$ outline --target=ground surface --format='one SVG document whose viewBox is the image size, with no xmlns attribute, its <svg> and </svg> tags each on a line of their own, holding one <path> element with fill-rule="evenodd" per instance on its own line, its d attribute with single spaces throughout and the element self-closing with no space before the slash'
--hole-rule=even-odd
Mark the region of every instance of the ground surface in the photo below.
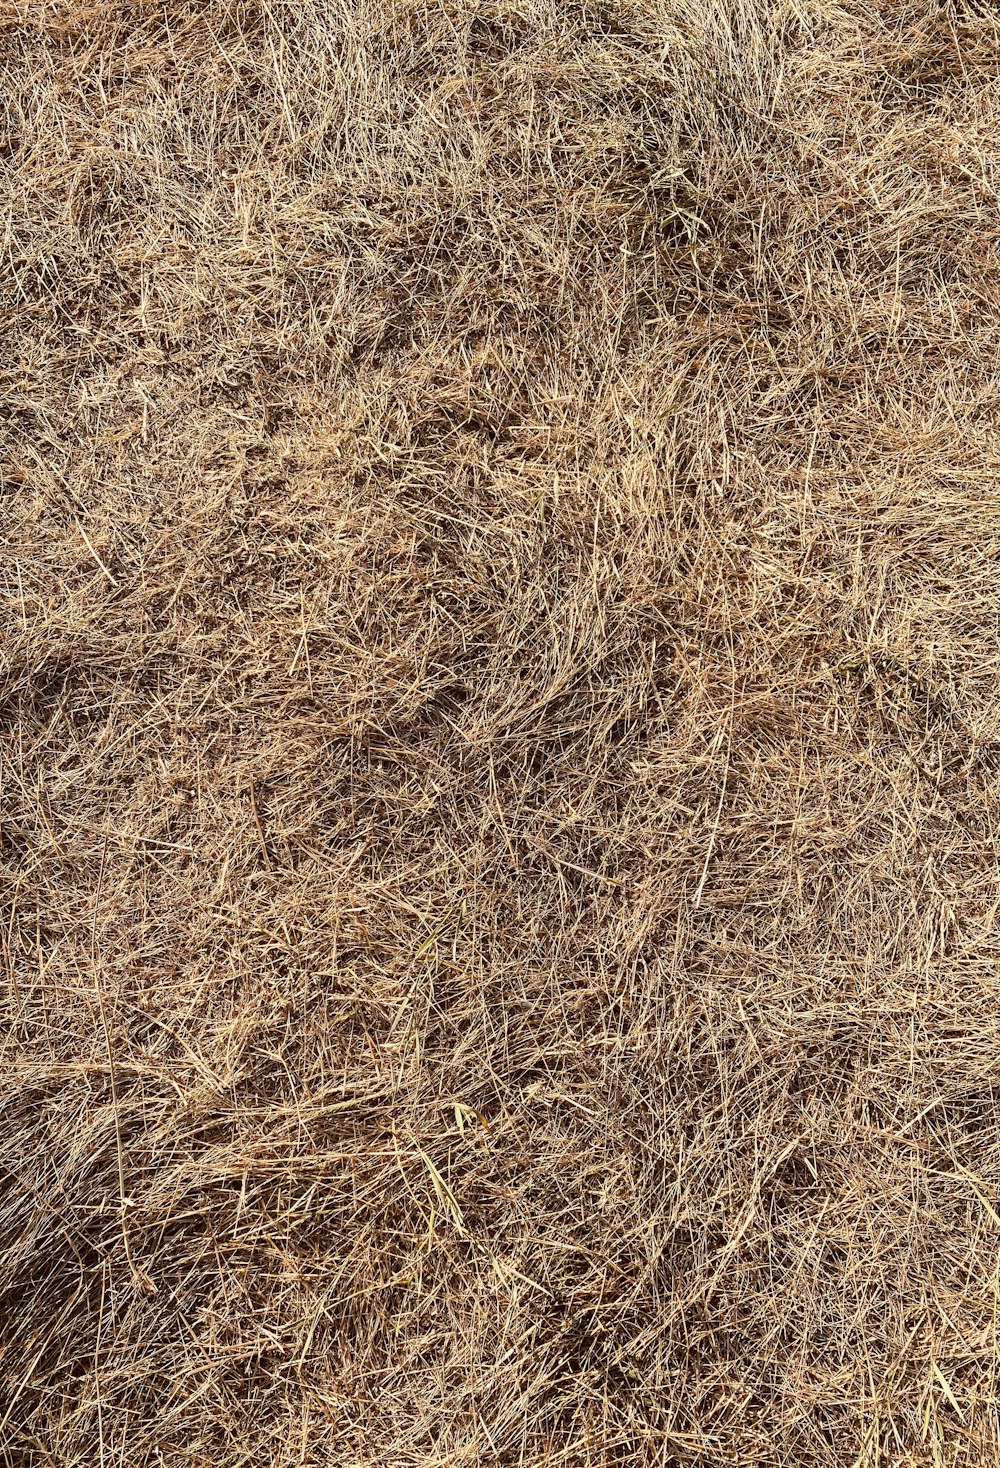
<svg viewBox="0 0 1000 1468">
<path fill-rule="evenodd" d="M 255 1465 L 793 1468 L 996 1468 L 997 1211 L 994 831 L 997 763 L 998 167 L 997 9 L 992 4 L 729 0 L 44 3 L 0 5 L 3 384 L 0 1203 L 0 1456 L 9 1465 Z"/>
</svg>

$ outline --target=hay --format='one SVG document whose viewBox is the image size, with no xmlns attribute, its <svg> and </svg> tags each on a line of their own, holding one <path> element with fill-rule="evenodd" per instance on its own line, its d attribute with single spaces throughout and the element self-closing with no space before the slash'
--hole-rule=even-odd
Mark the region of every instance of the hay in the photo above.
<svg viewBox="0 0 1000 1468">
<path fill-rule="evenodd" d="M 986 0 L 591 0 L 300 0 L 25 3 L 2 6 L 3 333 L 2 1054 L 0 1153 L 0 1451 L 9 1465 L 256 1465 L 791 1468 L 993 1468 L 997 1461 L 996 893 L 998 405 L 998 16 Z"/>
</svg>

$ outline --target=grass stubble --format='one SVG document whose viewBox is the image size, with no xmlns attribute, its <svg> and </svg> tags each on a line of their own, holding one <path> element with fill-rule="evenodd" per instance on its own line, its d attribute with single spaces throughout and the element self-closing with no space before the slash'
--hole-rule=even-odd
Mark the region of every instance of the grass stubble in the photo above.
<svg viewBox="0 0 1000 1468">
<path fill-rule="evenodd" d="M 592 0 L 42 3 L 0 5 L 2 412 L 0 1459 L 8 1465 L 256 1465 L 791 1468 L 995 1468 L 997 1461 L 997 618 L 999 12 L 979 0 Z"/>
</svg>

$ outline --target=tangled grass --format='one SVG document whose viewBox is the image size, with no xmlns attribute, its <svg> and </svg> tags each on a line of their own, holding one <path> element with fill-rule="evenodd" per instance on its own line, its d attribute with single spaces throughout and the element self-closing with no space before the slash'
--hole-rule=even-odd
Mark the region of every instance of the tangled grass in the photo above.
<svg viewBox="0 0 1000 1468">
<path fill-rule="evenodd" d="M 991 0 L 37 0 L 0 6 L 3 363 L 0 1212 L 0 1458 L 9 1466 L 506 1468 L 995 1468 L 997 1461 L 997 553 L 1000 428 L 1000 15 Z"/>
</svg>

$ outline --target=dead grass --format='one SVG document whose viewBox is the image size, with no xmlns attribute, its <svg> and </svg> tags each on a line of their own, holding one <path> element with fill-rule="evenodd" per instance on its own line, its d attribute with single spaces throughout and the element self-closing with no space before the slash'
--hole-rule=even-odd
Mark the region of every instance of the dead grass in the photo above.
<svg viewBox="0 0 1000 1468">
<path fill-rule="evenodd" d="M 2 5 L 3 316 L 2 1055 L 0 1157 L 0 1455 L 10 1465 L 256 1465 L 791 1468 L 995 1468 L 997 1461 L 997 883 L 998 15 L 986 0 L 617 0 L 282 0 L 49 3 Z"/>
</svg>

